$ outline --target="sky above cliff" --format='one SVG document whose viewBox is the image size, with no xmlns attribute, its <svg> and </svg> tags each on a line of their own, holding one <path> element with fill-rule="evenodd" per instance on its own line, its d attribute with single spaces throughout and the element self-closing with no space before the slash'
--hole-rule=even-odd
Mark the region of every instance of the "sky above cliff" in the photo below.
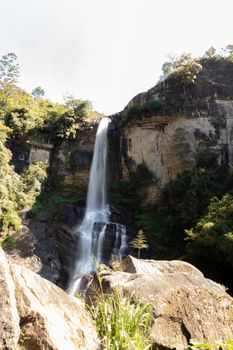
<svg viewBox="0 0 233 350">
<path fill-rule="evenodd" d="M 232 8 L 232 0 L 213 1 L 209 0 L 75 0 L 0 0 L 0 56 L 9 52 L 13 52 L 17 55 L 21 70 L 20 85 L 29 92 L 37 86 L 42 86 L 46 93 L 46 97 L 61 102 L 66 92 L 78 98 L 88 99 L 92 102 L 95 109 L 106 114 L 118 112 L 138 93 L 146 90 L 155 85 L 161 74 L 161 66 L 167 59 L 167 54 L 174 53 L 190 52 L 195 56 L 203 54 L 211 45 L 218 49 L 233 43 Z"/>
</svg>

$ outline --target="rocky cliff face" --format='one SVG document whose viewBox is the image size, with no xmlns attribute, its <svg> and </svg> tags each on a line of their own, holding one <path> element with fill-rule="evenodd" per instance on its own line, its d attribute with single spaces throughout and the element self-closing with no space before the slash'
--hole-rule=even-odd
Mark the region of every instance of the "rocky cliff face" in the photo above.
<svg viewBox="0 0 233 350">
<path fill-rule="evenodd" d="M 63 192 L 70 192 L 75 189 L 78 192 L 85 192 L 87 188 L 89 177 L 89 172 L 91 165 L 94 147 L 96 130 L 96 125 L 92 124 L 81 128 L 76 131 L 76 138 L 71 141 L 65 141 L 55 146 L 52 152 L 50 160 L 50 182 L 57 187 Z"/>
<path fill-rule="evenodd" d="M 233 63 L 222 60 L 205 60 L 201 62 L 203 67 L 194 85 L 185 85 L 177 78 L 171 76 L 146 92 L 138 95 L 132 99 L 123 111 L 111 117 L 113 121 L 109 129 L 109 183 L 114 180 L 129 179 L 142 163 L 152 173 L 154 180 L 148 188 L 141 190 L 143 194 L 144 204 L 152 204 L 157 202 L 162 188 L 169 181 L 176 178 L 177 174 L 190 169 L 194 166 L 198 154 L 205 149 L 215 152 L 221 164 L 232 164 L 233 160 Z M 23 170 L 32 160 L 44 160 L 50 162 L 50 174 L 51 184 L 56 186 L 64 193 L 75 191 L 85 193 L 87 187 L 95 140 L 96 124 L 88 124 L 78 129 L 75 140 L 63 142 L 55 146 L 43 143 L 37 144 L 33 141 L 26 144 L 20 143 L 12 146 L 13 154 L 13 162 L 19 172 Z M 163 107 L 155 112 L 135 113 L 128 113 L 132 105 L 141 106 L 154 101 L 163 101 Z"/>
<path fill-rule="evenodd" d="M 153 175 L 155 180 L 147 191 L 147 195 L 144 198 L 144 204 L 153 204 L 158 200 L 161 188 L 169 181 L 176 178 L 177 174 L 190 169 L 194 166 L 198 154 L 205 149 L 215 152 L 220 164 L 232 164 L 233 160 L 233 63 L 222 61 L 207 60 L 202 62 L 203 67 L 195 84 L 184 86 L 178 79 L 171 76 L 145 93 L 137 95 L 126 107 L 124 111 L 112 118 L 121 130 L 121 139 L 120 144 L 121 152 L 122 176 L 125 180 L 132 175 L 140 164 L 144 164 Z M 163 101 L 164 106 L 155 112 L 135 114 L 128 112 L 133 105 L 142 106 L 153 101 Z"/>
</svg>

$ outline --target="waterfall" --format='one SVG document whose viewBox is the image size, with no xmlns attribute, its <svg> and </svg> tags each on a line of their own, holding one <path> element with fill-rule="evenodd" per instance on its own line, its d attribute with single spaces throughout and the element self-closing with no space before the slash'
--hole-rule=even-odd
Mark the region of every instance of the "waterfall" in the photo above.
<svg viewBox="0 0 233 350">
<path fill-rule="evenodd" d="M 71 295 L 75 295 L 79 288 L 81 282 L 82 276 L 89 274 L 94 271 L 96 267 L 95 264 L 101 262 L 103 253 L 105 234 L 107 226 L 110 222 L 110 211 L 106 201 L 106 181 L 107 159 L 107 131 L 110 120 L 107 118 L 102 118 L 98 127 L 94 149 L 94 154 L 90 174 L 87 198 L 87 204 L 85 214 L 83 220 L 76 230 L 79 236 L 79 245 L 78 249 L 79 253 L 77 259 L 74 272 L 67 291 Z M 117 228 L 118 223 L 116 225 L 116 241 L 118 241 L 121 233 Z M 100 231 L 97 229 L 98 223 L 101 227 Z"/>
</svg>

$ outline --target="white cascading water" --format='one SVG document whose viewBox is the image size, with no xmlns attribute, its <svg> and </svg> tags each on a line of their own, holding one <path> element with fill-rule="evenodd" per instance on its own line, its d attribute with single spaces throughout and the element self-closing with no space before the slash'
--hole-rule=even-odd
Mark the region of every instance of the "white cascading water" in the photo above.
<svg viewBox="0 0 233 350">
<path fill-rule="evenodd" d="M 110 214 L 109 207 L 106 202 L 106 180 L 107 158 L 107 131 L 110 120 L 107 118 L 102 118 L 98 127 L 94 149 L 94 154 L 91 169 L 88 190 L 86 211 L 82 222 L 79 226 L 77 230 L 79 234 L 79 255 L 77 259 L 75 270 L 71 281 L 68 290 L 67 290 L 70 295 L 75 295 L 79 288 L 82 276 L 86 275 L 95 270 L 95 262 L 101 262 L 106 228 L 110 218 Z M 98 237 L 94 236 L 94 225 L 99 222 L 103 225 L 98 235 Z M 116 237 L 120 236 L 116 224 Z M 121 242 L 125 241 L 124 237 Z M 125 230 L 123 235 L 125 235 Z"/>
</svg>

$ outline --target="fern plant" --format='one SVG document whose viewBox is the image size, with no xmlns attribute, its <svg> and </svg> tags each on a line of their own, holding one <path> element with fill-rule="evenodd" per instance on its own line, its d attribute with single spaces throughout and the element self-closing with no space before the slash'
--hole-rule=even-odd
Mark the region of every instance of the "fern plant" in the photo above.
<svg viewBox="0 0 233 350">
<path fill-rule="evenodd" d="M 139 230 L 134 240 L 129 243 L 134 247 L 134 248 L 138 250 L 138 259 L 140 259 L 140 253 L 142 249 L 147 249 L 149 246 L 146 239 L 144 232 L 141 230 Z"/>
</svg>

